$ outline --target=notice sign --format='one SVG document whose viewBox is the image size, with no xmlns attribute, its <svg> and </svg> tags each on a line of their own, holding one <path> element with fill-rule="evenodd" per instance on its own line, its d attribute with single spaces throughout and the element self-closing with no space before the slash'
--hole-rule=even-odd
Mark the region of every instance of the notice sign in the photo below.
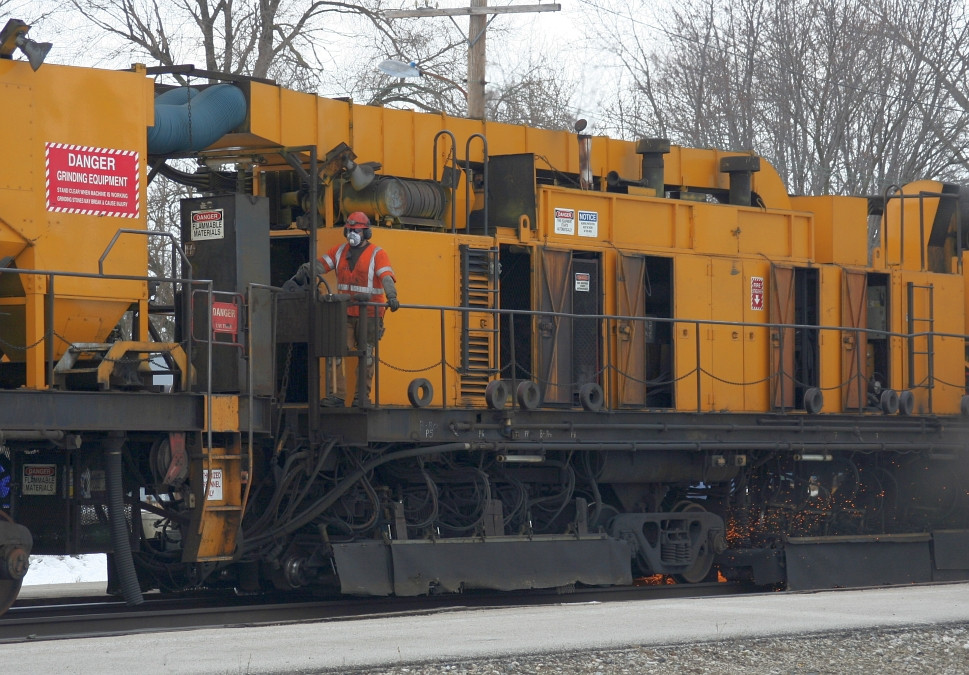
<svg viewBox="0 0 969 675">
<path fill-rule="evenodd" d="M 46 201 L 48 211 L 82 214 L 135 218 L 139 217 L 140 202 L 139 157 L 137 152 L 57 143 L 46 143 Z"/>
<path fill-rule="evenodd" d="M 221 501 L 223 498 L 223 471 L 220 469 L 213 469 L 211 472 L 211 480 L 209 477 L 210 472 L 207 470 L 203 470 L 203 485 L 208 481 L 208 493 L 206 499 L 208 501 Z"/>
<path fill-rule="evenodd" d="M 223 209 L 207 209 L 209 210 L 191 211 L 191 239 L 194 241 L 205 240 L 224 239 L 224 222 Z"/>
<path fill-rule="evenodd" d="M 22 495 L 56 496 L 57 492 L 56 476 L 57 472 L 56 465 L 52 464 L 25 464 L 23 467 L 23 474 Z"/>
<path fill-rule="evenodd" d="M 590 291 L 590 286 L 591 276 L 589 273 L 579 272 L 575 272 L 575 291 L 587 292 Z"/>
<path fill-rule="evenodd" d="M 582 237 L 598 237 L 598 213 L 593 211 L 580 211 L 578 213 L 578 234 Z"/>
<path fill-rule="evenodd" d="M 236 305 L 232 303 L 218 302 L 212 302 L 212 333 L 224 333 L 234 335 L 238 333 L 238 309 Z"/>
<path fill-rule="evenodd" d="M 575 209 L 570 209 L 554 208 L 554 234 L 574 235 L 575 231 Z"/>
<path fill-rule="evenodd" d="M 751 277 L 751 289 L 750 293 L 751 303 L 751 310 L 758 311 L 762 311 L 764 308 L 764 277 Z"/>
</svg>

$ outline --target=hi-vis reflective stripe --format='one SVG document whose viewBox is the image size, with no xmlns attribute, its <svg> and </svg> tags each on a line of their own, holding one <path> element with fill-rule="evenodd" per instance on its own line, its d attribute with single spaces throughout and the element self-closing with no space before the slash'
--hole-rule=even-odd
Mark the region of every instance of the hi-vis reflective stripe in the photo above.
<svg viewBox="0 0 969 675">
<path fill-rule="evenodd" d="M 374 285 L 374 279 L 376 258 L 381 249 L 380 247 L 375 247 L 371 255 L 369 265 L 367 281 L 367 285 L 372 288 Z M 368 291 L 357 291 L 360 292 L 365 292 L 373 294 L 375 292 L 367 290 Z"/>
<path fill-rule="evenodd" d="M 372 287 L 368 287 L 345 284 L 338 284 L 338 290 L 350 291 L 356 293 L 366 293 L 372 295 L 382 294 L 383 289 Z"/>
<path fill-rule="evenodd" d="M 388 266 L 381 268 L 376 271 L 377 276 L 381 276 L 381 277 L 386 273 L 390 272 L 389 273 L 393 274 L 393 272 L 392 267 Z"/>
<path fill-rule="evenodd" d="M 336 253 L 336 258 L 334 262 L 333 269 L 336 269 L 339 265 L 342 259 L 347 248 L 348 244 L 345 243 L 339 247 Z"/>
</svg>

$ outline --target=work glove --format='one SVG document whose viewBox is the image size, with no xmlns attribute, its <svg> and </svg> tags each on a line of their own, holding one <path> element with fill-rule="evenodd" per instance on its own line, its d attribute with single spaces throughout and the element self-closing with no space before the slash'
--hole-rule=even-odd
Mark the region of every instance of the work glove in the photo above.
<svg viewBox="0 0 969 675">
<path fill-rule="evenodd" d="M 397 296 L 396 286 L 393 278 L 388 275 L 382 281 L 382 285 L 387 298 L 387 304 L 391 311 L 392 312 L 396 312 L 400 306 Z"/>
<path fill-rule="evenodd" d="M 325 272 L 321 262 L 317 260 L 312 263 L 308 262 L 301 265 L 296 272 L 283 286 L 284 291 L 292 292 L 311 283 L 314 278 L 314 270 L 316 275 L 323 275 Z"/>
</svg>

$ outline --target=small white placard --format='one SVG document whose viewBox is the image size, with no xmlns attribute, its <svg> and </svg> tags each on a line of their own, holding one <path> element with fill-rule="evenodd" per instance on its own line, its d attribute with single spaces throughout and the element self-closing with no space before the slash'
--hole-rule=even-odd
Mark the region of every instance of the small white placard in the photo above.
<svg viewBox="0 0 969 675">
<path fill-rule="evenodd" d="M 578 234 L 582 237 L 598 237 L 598 212 L 592 211 L 580 211 L 578 213 Z"/>
<path fill-rule="evenodd" d="M 203 485 L 207 481 L 209 486 L 207 498 L 207 501 L 219 501 L 223 499 L 223 473 L 222 469 L 213 469 L 211 480 L 208 479 L 209 471 L 203 469 Z"/>
<path fill-rule="evenodd" d="M 575 235 L 575 209 L 554 208 L 554 233 L 564 235 Z"/>
</svg>

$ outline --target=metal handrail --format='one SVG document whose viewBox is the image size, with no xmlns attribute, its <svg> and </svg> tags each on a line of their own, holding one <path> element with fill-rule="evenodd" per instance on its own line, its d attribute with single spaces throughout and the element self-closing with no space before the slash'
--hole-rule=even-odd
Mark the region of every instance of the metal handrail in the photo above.
<svg viewBox="0 0 969 675">
<path fill-rule="evenodd" d="M 410 311 L 431 311 L 440 315 L 441 334 L 439 361 L 427 369 L 442 368 L 442 389 L 446 392 L 446 372 L 449 367 L 456 367 L 447 363 L 447 346 L 446 316 L 448 312 L 487 314 L 508 317 L 510 373 L 507 379 L 513 379 L 517 376 L 516 369 L 514 334 L 514 316 L 594 320 L 603 321 L 605 328 L 600 329 L 599 334 L 605 349 L 605 360 L 597 370 L 608 383 L 614 375 L 608 372 L 612 370 L 619 372 L 613 360 L 611 333 L 607 327 L 614 321 L 663 323 L 673 325 L 689 325 L 693 328 L 694 356 L 693 368 L 690 372 L 672 376 L 671 382 L 690 377 L 696 377 L 697 411 L 702 410 L 703 378 L 717 376 L 703 368 L 701 342 L 702 328 L 715 327 L 754 328 L 766 331 L 783 330 L 813 331 L 819 333 L 832 332 L 890 339 L 914 340 L 922 337 L 937 338 L 949 338 L 969 342 L 969 335 L 936 331 L 902 332 L 848 326 L 719 320 L 673 317 L 633 317 L 614 314 L 581 314 L 545 311 L 475 308 L 445 305 L 413 304 L 401 304 L 400 309 Z M 860 387 L 860 408 L 864 407 L 866 381 L 862 370 L 859 366 L 856 377 L 864 379 Z M 380 359 L 376 357 L 375 389 L 379 389 Z M 793 373 L 773 372 L 768 377 L 793 377 Z M 798 383 L 801 387 L 821 386 L 817 383 Z M 362 306 L 382 306 L 378 303 L 353 303 Z M 847 386 L 848 382 L 840 382 L 838 389 Z M 735 383 L 740 387 L 753 383 Z M 446 403 L 446 395 L 441 399 Z"/>
</svg>

